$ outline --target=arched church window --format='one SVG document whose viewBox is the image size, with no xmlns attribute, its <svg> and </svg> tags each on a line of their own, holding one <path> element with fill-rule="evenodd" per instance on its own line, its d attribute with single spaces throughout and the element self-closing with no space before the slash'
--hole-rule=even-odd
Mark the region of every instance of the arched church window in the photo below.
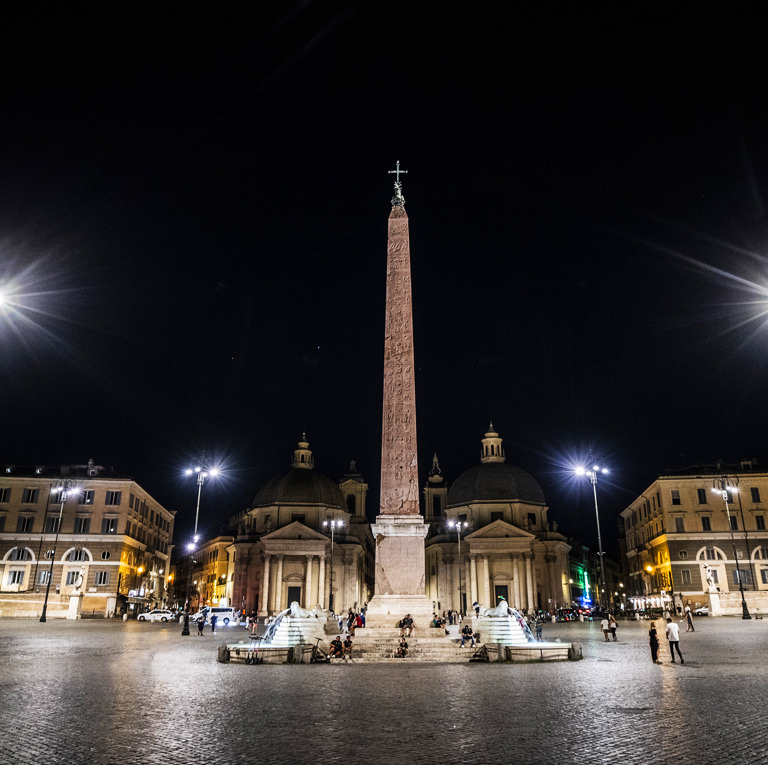
<svg viewBox="0 0 768 765">
<path fill-rule="evenodd" d="M 437 516 L 441 515 L 442 511 L 442 506 L 440 498 L 437 494 L 433 498 L 433 515 Z"/>
<path fill-rule="evenodd" d="M 348 512 L 354 514 L 356 510 L 356 497 L 351 494 L 346 497 L 346 503 Z"/>
</svg>

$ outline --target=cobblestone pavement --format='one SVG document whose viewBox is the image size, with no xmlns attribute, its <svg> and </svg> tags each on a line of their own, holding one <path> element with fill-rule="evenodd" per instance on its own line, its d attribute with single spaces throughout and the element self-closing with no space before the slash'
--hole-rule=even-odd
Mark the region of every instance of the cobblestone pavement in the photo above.
<svg viewBox="0 0 768 765">
<path fill-rule="evenodd" d="M 552 664 L 385 665 L 239 665 L 216 663 L 216 645 L 246 636 L 241 627 L 182 638 L 179 625 L 131 622 L 0 620 L 0 727 L 3 763 L 130 765 L 142 763 L 403 763 L 607 763 L 625 765 L 649 762 L 704 765 L 768 763 L 768 731 L 765 708 L 768 667 L 768 620 L 695 619 L 696 633 L 680 632 L 685 665 L 670 664 L 666 642 L 662 640 L 662 665 L 652 665 L 647 642 L 647 623 L 620 623 L 617 643 L 604 643 L 597 623 L 545 625 L 544 638 L 577 642 L 583 645 L 584 661 Z"/>
</svg>

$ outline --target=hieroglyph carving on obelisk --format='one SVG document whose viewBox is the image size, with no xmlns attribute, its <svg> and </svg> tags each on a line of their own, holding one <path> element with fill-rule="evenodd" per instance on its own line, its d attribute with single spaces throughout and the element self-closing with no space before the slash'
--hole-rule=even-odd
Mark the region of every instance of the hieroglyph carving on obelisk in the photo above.
<svg viewBox="0 0 768 765">
<path fill-rule="evenodd" d="M 408 221 L 399 179 L 401 171 L 397 162 L 397 179 L 388 224 L 387 279 L 384 360 L 384 380 L 380 514 L 389 515 L 419 515 L 414 364 L 410 255 Z"/>
</svg>

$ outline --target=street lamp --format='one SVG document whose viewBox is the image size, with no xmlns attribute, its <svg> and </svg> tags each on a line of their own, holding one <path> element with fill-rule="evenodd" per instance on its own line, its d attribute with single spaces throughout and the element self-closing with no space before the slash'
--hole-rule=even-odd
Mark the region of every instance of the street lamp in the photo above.
<svg viewBox="0 0 768 765">
<path fill-rule="evenodd" d="M 577 467 L 575 471 L 577 475 L 586 475 L 592 485 L 594 498 L 596 517 L 598 542 L 601 574 L 602 582 L 602 586 L 605 587 L 606 582 L 603 557 L 604 555 L 602 547 L 598 503 L 596 490 L 597 482 L 597 478 L 599 473 L 607 474 L 608 470 L 594 464 L 592 468 Z M 604 607 L 603 603 L 599 604 Z"/>
<path fill-rule="evenodd" d="M 467 527 L 469 523 L 460 521 L 448 520 L 448 527 L 456 530 L 457 535 L 458 555 L 459 587 L 459 614 L 461 618 L 463 615 L 462 592 L 461 569 L 462 571 L 461 558 L 461 530 Z"/>
<path fill-rule="evenodd" d="M 50 553 L 51 560 L 43 609 L 39 622 L 46 622 L 47 607 L 51 583 L 52 581 L 54 564 L 58 539 L 62 521 L 64 505 L 67 497 L 79 490 L 75 481 L 70 479 L 61 479 L 52 486 L 51 491 L 51 496 L 58 495 L 60 498 L 60 510 L 57 523 L 53 549 Z"/>
<path fill-rule="evenodd" d="M 344 524 L 343 520 L 332 519 L 334 520 L 329 520 L 323 521 L 323 527 L 329 527 L 331 532 L 331 545 L 330 568 L 330 583 L 329 606 L 329 612 L 334 613 L 333 575 L 333 567 L 334 535 L 335 529 L 342 529 Z"/>
<path fill-rule="evenodd" d="M 219 472 L 217 468 L 210 468 L 204 453 L 198 463 L 194 468 L 188 468 L 184 471 L 186 475 L 196 475 L 198 488 L 195 521 L 193 538 L 193 542 L 188 544 L 188 549 L 190 553 L 189 575 L 187 579 L 187 587 L 182 636 L 187 636 L 190 634 L 189 627 L 189 611 L 190 583 L 192 576 L 192 554 L 198 541 L 198 536 L 197 532 L 202 488 L 207 478 L 217 476 Z"/>
<path fill-rule="evenodd" d="M 727 476 L 723 475 L 713 480 L 713 491 L 721 494 L 725 504 L 728 525 L 732 544 L 737 577 L 742 603 L 742 620 L 749 620 L 752 618 L 748 610 L 743 587 L 742 574 L 739 565 L 729 506 L 729 491 L 738 492 L 739 479 L 738 476 Z"/>
</svg>

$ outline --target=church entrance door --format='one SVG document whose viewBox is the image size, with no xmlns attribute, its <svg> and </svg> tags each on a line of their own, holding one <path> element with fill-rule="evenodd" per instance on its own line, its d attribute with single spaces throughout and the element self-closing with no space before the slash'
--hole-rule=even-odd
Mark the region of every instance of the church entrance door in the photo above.
<svg viewBox="0 0 768 765">
<path fill-rule="evenodd" d="M 302 588 L 299 586 L 289 586 L 287 589 L 287 606 L 290 607 L 290 604 L 295 601 L 301 605 L 301 592 Z"/>
<path fill-rule="evenodd" d="M 494 585 L 495 595 L 495 601 L 493 605 L 494 607 L 498 604 L 500 597 L 507 601 L 509 604 L 509 600 L 508 585 Z"/>
</svg>

